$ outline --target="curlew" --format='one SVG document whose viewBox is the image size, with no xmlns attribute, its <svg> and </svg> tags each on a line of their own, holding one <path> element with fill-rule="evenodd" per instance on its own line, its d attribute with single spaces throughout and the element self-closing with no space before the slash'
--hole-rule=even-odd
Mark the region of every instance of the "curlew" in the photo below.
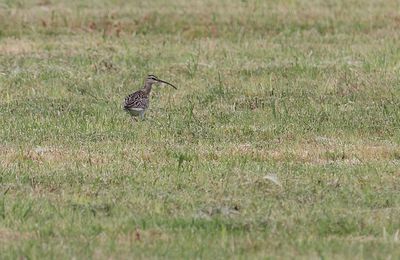
<svg viewBox="0 0 400 260">
<path fill-rule="evenodd" d="M 139 116 L 142 120 L 144 117 L 144 115 L 149 106 L 149 97 L 153 84 L 159 83 L 163 83 L 167 84 L 176 89 L 178 89 L 170 83 L 159 79 L 154 75 L 148 75 L 145 81 L 143 88 L 131 94 L 125 98 L 124 103 L 124 108 L 131 116 L 134 121 Z"/>
</svg>

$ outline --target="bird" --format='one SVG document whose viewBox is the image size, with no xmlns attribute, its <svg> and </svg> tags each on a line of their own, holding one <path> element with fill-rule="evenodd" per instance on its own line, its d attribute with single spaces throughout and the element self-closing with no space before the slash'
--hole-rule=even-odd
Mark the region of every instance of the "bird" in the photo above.
<svg viewBox="0 0 400 260">
<path fill-rule="evenodd" d="M 131 116 L 135 122 L 138 115 L 143 121 L 144 115 L 149 106 L 149 98 L 153 83 L 154 84 L 159 83 L 163 83 L 168 85 L 176 89 L 178 89 L 174 85 L 168 82 L 164 81 L 160 79 L 157 76 L 149 74 L 145 80 L 144 85 L 141 89 L 127 96 L 124 101 L 123 106 L 124 110 L 128 112 Z"/>
</svg>

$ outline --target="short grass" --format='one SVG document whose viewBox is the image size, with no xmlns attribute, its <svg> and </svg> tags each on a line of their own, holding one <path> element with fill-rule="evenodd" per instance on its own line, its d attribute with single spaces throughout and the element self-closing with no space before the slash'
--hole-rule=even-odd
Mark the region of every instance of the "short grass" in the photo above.
<svg viewBox="0 0 400 260">
<path fill-rule="evenodd" d="M 396 259 L 400 257 L 400 48 L 400 3 L 394 0 L 359 0 L 210 1 L 122 1 L 1 0 L 0 7 L 0 250 L 2 259 L 88 259 L 169 258 L 173 259 L 260 258 Z M 154 87 L 148 119 L 133 126 L 120 106 L 124 97 L 141 86 L 144 78 L 149 72 L 178 86 L 178 91 L 168 87 Z"/>
</svg>

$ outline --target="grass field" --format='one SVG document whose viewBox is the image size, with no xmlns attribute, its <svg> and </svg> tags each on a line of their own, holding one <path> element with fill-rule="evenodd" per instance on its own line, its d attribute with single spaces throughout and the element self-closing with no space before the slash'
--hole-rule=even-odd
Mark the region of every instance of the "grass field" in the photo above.
<svg viewBox="0 0 400 260">
<path fill-rule="evenodd" d="M 0 0 L 0 259 L 131 259 L 135 258 L 206 259 L 277 259 L 298 257 L 305 259 L 400 259 L 400 12 L 400 3 L 394 0 L 378 1 L 345 0 L 201 1 L 122 1 Z M 144 78 L 151 73 L 176 85 L 178 90 L 163 86 L 154 88 L 146 120 L 133 126 L 121 106 L 125 96 L 142 86 Z"/>
</svg>

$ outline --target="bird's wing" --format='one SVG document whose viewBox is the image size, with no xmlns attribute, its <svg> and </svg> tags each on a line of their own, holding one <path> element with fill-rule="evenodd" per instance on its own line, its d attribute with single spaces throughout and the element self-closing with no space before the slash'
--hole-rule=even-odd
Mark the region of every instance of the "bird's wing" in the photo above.
<svg viewBox="0 0 400 260">
<path fill-rule="evenodd" d="M 136 108 L 147 108 L 148 104 L 148 98 L 143 92 L 139 90 L 131 94 L 125 98 L 124 107 L 125 109 Z"/>
</svg>

